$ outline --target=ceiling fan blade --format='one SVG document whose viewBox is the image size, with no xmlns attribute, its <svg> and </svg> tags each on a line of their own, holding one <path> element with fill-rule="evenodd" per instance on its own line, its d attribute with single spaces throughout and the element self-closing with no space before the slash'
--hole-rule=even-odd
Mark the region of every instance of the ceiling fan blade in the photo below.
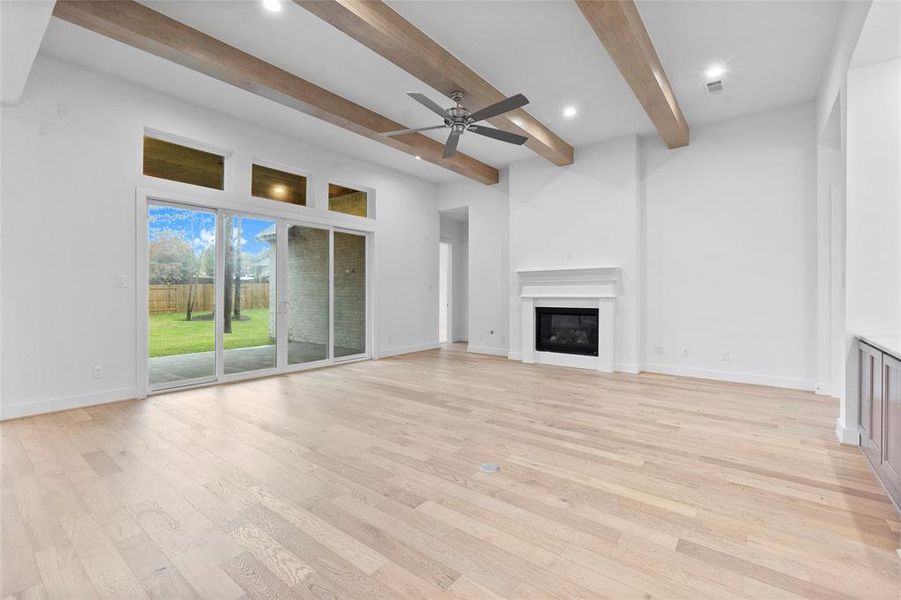
<svg viewBox="0 0 901 600">
<path fill-rule="evenodd" d="M 527 137 L 493 128 L 480 125 L 478 126 L 471 126 L 468 130 L 480 135 L 513 144 L 521 145 L 528 141 Z"/>
<path fill-rule="evenodd" d="M 478 121 L 490 118 L 510 111 L 525 105 L 529 103 L 528 99 L 522 94 L 517 94 L 477 111 L 470 116 L 473 121 Z"/>
<path fill-rule="evenodd" d="M 420 128 L 408 129 L 394 131 L 388 132 L 383 132 L 382 135 L 389 136 L 394 136 L 417 132 L 430 130 L 441 129 L 447 127 L 444 125 L 438 125 L 436 126 L 424 127 Z"/>
<path fill-rule="evenodd" d="M 409 96 L 427 108 L 428 108 L 443 118 L 447 116 L 447 111 L 435 102 L 423 94 L 414 92 L 407 93 Z"/>
<path fill-rule="evenodd" d="M 460 131 L 452 131 L 449 136 L 445 145 L 443 154 L 443 158 L 447 159 L 452 157 L 455 153 L 460 135 Z"/>
</svg>

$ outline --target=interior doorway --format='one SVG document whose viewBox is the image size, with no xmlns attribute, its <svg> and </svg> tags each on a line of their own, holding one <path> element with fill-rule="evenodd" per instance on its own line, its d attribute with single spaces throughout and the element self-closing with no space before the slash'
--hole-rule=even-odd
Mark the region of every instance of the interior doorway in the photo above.
<svg viewBox="0 0 901 600">
<path fill-rule="evenodd" d="M 452 312 L 451 301 L 451 290 L 452 282 L 451 278 L 452 266 L 452 254 L 450 242 L 440 242 L 439 247 L 439 291 L 438 298 L 439 302 L 438 313 L 438 341 L 443 344 L 449 341 L 449 332 L 452 331 L 451 324 L 451 316 Z"/>
<path fill-rule="evenodd" d="M 438 337 L 440 344 L 468 342 L 469 283 L 468 254 L 469 233 L 468 207 L 458 207 L 439 211 L 440 234 L 439 241 L 438 329 Z"/>
</svg>

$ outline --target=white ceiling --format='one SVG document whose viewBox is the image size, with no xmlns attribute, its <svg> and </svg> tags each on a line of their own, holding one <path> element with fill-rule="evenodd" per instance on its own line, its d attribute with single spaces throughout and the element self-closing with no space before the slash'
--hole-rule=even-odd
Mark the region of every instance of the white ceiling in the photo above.
<svg viewBox="0 0 901 600">
<path fill-rule="evenodd" d="M 901 57 L 901 2 L 895 1 L 882 1 L 876 0 L 872 5 L 868 13 L 850 64 L 852 68 L 876 63 Z"/>
<path fill-rule="evenodd" d="M 576 147 L 628 134 L 653 134 L 653 127 L 573 1 L 494 2 L 490 1 L 392 1 L 391 6 L 506 94 L 523 93 L 532 101 L 526 109 Z M 690 126 L 814 98 L 842 6 L 837 2 L 639 1 L 639 8 Z M 439 93 L 288 0 L 280 14 L 267 13 L 257 0 L 225 2 L 195 1 L 144 2 L 152 8 L 411 127 L 434 124 L 433 114 L 405 96 L 407 91 L 422 91 L 441 103 L 448 102 Z M 43 52 L 149 86 L 162 92 L 264 125 L 321 145 L 433 181 L 449 180 L 459 176 L 369 140 L 160 59 L 53 19 L 41 47 Z M 530 150 L 475 136 L 464 136 L 459 144 L 462 151 L 497 167 L 534 155 Z M 716 61 L 728 67 L 723 95 L 707 96 L 703 87 L 703 70 Z M 561 116 L 563 106 L 576 104 L 580 115 L 571 121 Z"/>
</svg>

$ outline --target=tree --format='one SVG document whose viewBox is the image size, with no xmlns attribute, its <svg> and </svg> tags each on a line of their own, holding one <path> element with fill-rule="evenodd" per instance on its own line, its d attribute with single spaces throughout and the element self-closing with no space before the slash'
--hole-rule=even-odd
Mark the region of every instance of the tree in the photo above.
<svg viewBox="0 0 901 600">
<path fill-rule="evenodd" d="M 235 260 L 234 279 L 234 291 L 233 314 L 235 320 L 240 320 L 241 316 L 241 300 L 242 262 L 242 253 L 241 249 L 242 241 L 242 233 L 241 220 L 236 218 L 238 227 L 235 231 L 235 236 L 234 243 L 237 247 L 234 253 Z"/>
<path fill-rule="evenodd" d="M 202 250 L 199 258 L 200 264 L 199 272 L 201 277 L 213 278 L 215 275 L 215 245 L 210 245 Z"/>
<path fill-rule="evenodd" d="M 180 232 L 166 229 L 156 232 L 149 244 L 149 279 L 151 284 L 164 284 L 168 285 L 187 282 L 193 272 L 194 254 L 190 240 L 185 239 Z"/>
<path fill-rule="evenodd" d="M 223 332 L 229 334 L 232 332 L 231 325 L 233 292 L 233 258 L 234 248 L 233 219 L 229 218 L 225 220 L 225 238 L 226 242 L 225 249 L 224 282 L 224 308 L 223 313 L 224 319 Z"/>
<path fill-rule="evenodd" d="M 192 265 L 192 275 L 188 291 L 188 298 L 186 304 L 186 321 L 191 321 L 194 308 L 196 303 L 198 286 L 200 277 L 215 277 L 215 245 L 211 236 L 204 236 L 203 231 L 200 236 L 195 239 L 195 249 L 201 249 L 199 255 L 194 254 Z"/>
</svg>

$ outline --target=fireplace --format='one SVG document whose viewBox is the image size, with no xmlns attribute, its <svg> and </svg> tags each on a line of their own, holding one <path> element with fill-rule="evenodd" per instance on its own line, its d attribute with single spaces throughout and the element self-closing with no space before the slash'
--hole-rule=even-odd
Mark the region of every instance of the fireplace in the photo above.
<svg viewBox="0 0 901 600">
<path fill-rule="evenodd" d="M 535 307 L 535 350 L 540 351 L 591 356 L 598 356 L 598 334 L 599 312 L 596 308 Z"/>
<path fill-rule="evenodd" d="M 520 269 L 516 271 L 520 294 L 520 341 L 511 348 L 510 358 L 527 363 L 540 363 L 610 372 L 614 371 L 614 351 L 616 347 L 616 309 L 620 286 L 621 269 L 614 267 L 578 267 L 557 269 Z"/>
</svg>

